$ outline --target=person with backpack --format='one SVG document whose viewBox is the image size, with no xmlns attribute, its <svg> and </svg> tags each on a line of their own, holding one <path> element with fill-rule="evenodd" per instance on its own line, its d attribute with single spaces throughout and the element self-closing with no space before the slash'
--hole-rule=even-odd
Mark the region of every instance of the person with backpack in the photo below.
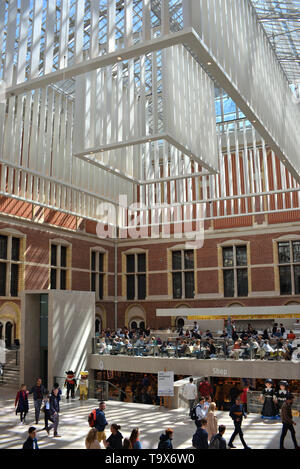
<svg viewBox="0 0 300 469">
<path fill-rule="evenodd" d="M 106 407 L 106 405 L 104 401 L 99 402 L 99 407 L 98 409 L 94 409 L 89 415 L 88 420 L 90 427 L 95 427 L 97 430 L 97 436 L 99 443 L 103 442 L 104 448 L 105 446 L 106 439 L 105 428 L 108 424 L 107 420 L 106 419 L 104 411 Z"/>
<path fill-rule="evenodd" d="M 205 398 L 201 396 L 199 399 L 199 403 L 192 409 L 191 414 L 191 419 L 195 421 L 196 426 L 198 427 L 200 421 L 205 418 L 207 414 L 208 408 L 205 404 Z"/>
<path fill-rule="evenodd" d="M 160 437 L 159 443 L 158 446 L 158 450 L 172 450 L 173 448 L 172 442 L 173 436 L 174 431 L 170 428 L 168 428 Z"/>
<path fill-rule="evenodd" d="M 208 444 L 208 434 L 206 430 L 207 426 L 207 420 L 205 419 L 201 419 L 198 424 L 198 427 L 196 432 L 193 436 L 192 440 L 192 444 L 195 449 L 208 449 L 209 445 Z"/>
<path fill-rule="evenodd" d="M 222 425 L 221 424 L 218 428 L 218 433 L 212 437 L 212 438 L 210 442 L 208 450 L 209 449 L 220 449 L 222 450 L 227 449 L 227 445 L 226 441 L 223 437 L 224 434 L 226 430 L 226 426 Z"/>
</svg>

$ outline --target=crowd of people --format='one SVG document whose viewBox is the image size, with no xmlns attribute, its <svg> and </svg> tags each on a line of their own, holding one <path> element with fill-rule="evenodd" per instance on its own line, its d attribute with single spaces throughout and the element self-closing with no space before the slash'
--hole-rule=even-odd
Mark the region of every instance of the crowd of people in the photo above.
<svg viewBox="0 0 300 469">
<path fill-rule="evenodd" d="M 232 387 L 229 415 L 233 419 L 234 429 L 228 443 L 225 438 L 226 426 L 219 422 L 216 413 L 217 405 L 213 400 L 215 396 L 213 388 L 207 377 L 201 381 L 198 388 L 191 376 L 183 391 L 183 395 L 188 402 L 189 416 L 195 423 L 195 431 L 191 438 L 191 447 L 195 449 L 235 449 L 234 440 L 238 435 L 245 450 L 251 449 L 246 443 L 242 427 L 243 420 L 247 418 L 247 394 L 249 387 L 242 390 L 237 387 Z M 124 438 L 121 432 L 121 426 L 117 423 L 109 423 L 105 417 L 106 403 L 101 401 L 98 408 L 92 410 L 88 416 L 87 421 L 90 427 L 85 440 L 85 449 L 102 449 L 111 450 L 134 449 L 143 449 L 139 428 L 133 428 L 129 438 Z M 26 423 L 25 419 L 29 409 L 28 400 L 28 395 L 33 394 L 36 424 L 38 424 L 41 412 L 44 413 L 45 427 L 38 432 L 45 430 L 50 436 L 50 429 L 54 430 L 53 437 L 59 437 L 58 432 L 61 392 L 59 386 L 55 384 L 50 394 L 46 389 L 39 378 L 34 386 L 28 391 L 26 386 L 22 385 L 16 396 L 15 405 L 16 413 L 20 413 L 20 421 L 22 425 Z M 295 449 L 300 449 L 296 439 L 295 424 L 292 412 L 293 396 L 289 390 L 289 384 L 285 381 L 281 381 L 277 390 L 271 379 L 267 379 L 260 397 L 263 403 L 262 412 L 262 418 L 281 419 L 282 423 L 282 431 L 280 441 L 280 449 L 284 449 L 285 436 L 290 432 Z M 158 450 L 172 450 L 174 432 L 173 428 L 167 428 L 160 436 L 156 446 Z M 36 427 L 31 426 L 28 431 L 28 437 L 24 444 L 22 449 L 39 449 Z M 107 436 L 107 428 L 111 430 Z"/>
<path fill-rule="evenodd" d="M 113 355 L 124 354 L 139 356 L 150 356 L 148 355 L 167 357 L 194 357 L 200 359 L 224 358 L 229 359 L 250 359 L 291 360 L 294 352 L 297 348 L 294 343 L 296 336 L 293 331 L 286 331 L 283 325 L 275 323 L 271 333 L 266 329 L 262 332 L 258 332 L 249 323 L 247 328 L 238 333 L 234 326 L 228 332 L 225 328 L 221 334 L 214 334 L 209 330 L 204 332 L 200 331 L 196 321 L 193 327 L 185 331 L 181 328 L 177 329 L 178 337 L 165 340 L 152 336 L 150 329 L 132 329 L 124 328 L 116 330 L 107 329 L 98 334 L 97 341 L 97 350 L 99 354 L 109 354 Z"/>
<path fill-rule="evenodd" d="M 41 379 L 38 378 L 35 385 L 28 392 L 26 384 L 22 384 L 16 396 L 15 403 L 15 413 L 20 415 L 20 425 L 26 425 L 26 417 L 29 411 L 29 405 L 28 396 L 32 393 L 35 412 L 35 424 L 39 423 L 41 412 L 44 416 L 45 427 L 43 428 L 50 436 L 50 430 L 53 430 L 53 435 L 55 438 L 59 438 L 58 429 L 59 421 L 60 403 L 62 392 L 57 382 L 53 387 L 50 394 L 43 384 Z"/>
</svg>

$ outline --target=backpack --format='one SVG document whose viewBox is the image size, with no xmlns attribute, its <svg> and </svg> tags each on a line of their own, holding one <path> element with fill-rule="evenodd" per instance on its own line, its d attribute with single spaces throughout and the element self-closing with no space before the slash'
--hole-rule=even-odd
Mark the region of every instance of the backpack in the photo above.
<svg viewBox="0 0 300 469">
<path fill-rule="evenodd" d="M 208 450 L 209 449 L 219 449 L 220 447 L 220 440 L 218 436 L 219 435 L 214 435 L 210 442 Z"/>
<path fill-rule="evenodd" d="M 96 409 L 95 409 L 89 414 L 88 419 L 89 426 L 93 428 L 94 427 L 95 427 L 97 415 L 96 417 Z"/>
<path fill-rule="evenodd" d="M 191 419 L 195 421 L 197 420 L 196 409 L 197 408 L 199 404 L 198 404 L 192 408 L 190 415 Z"/>
</svg>

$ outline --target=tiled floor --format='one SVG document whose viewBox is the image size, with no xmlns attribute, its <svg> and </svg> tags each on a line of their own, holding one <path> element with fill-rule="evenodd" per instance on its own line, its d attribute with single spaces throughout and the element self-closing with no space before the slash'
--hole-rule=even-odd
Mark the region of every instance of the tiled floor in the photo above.
<svg viewBox="0 0 300 469">
<path fill-rule="evenodd" d="M 153 406 L 139 405 L 131 403 L 122 403 L 114 401 L 107 401 L 106 417 L 109 423 L 118 423 L 122 427 L 121 432 L 125 437 L 129 437 L 132 427 L 140 427 L 140 439 L 144 449 L 156 449 L 159 437 L 163 429 L 170 427 L 174 429 L 174 448 L 181 449 L 191 448 L 191 441 L 196 425 L 187 417 L 187 410 L 183 409 L 170 411 L 166 409 Z M 40 431 L 37 435 L 40 448 L 57 449 L 84 449 L 85 436 L 89 430 L 87 419 L 89 413 L 93 408 L 98 407 L 98 401 L 92 399 L 82 402 L 78 400 L 69 402 L 62 400 L 59 431 L 61 438 L 48 437 L 45 431 Z M 14 411 L 14 390 L 2 389 L 0 384 L 0 449 L 19 449 L 27 437 L 26 433 L 29 426 L 34 425 L 34 410 L 33 403 L 30 397 L 30 409 L 25 426 L 20 425 L 19 420 Z M 256 449 L 278 449 L 279 441 L 282 425 L 277 422 L 263 422 L 259 415 L 251 414 L 243 424 L 244 436 L 248 445 Z M 225 436 L 228 442 L 233 429 L 233 424 L 227 412 L 217 412 L 219 423 L 225 424 L 227 428 Z M 289 435 L 286 439 L 286 448 L 293 448 L 291 439 Z M 243 448 L 237 436 L 234 444 L 239 448 Z M 300 429 L 300 419 L 296 418 L 297 425 L 296 431 Z M 38 431 L 43 428 L 43 421 L 37 427 Z M 298 438 L 300 444 L 300 431 Z M 107 436 L 111 433 L 107 430 Z"/>
</svg>

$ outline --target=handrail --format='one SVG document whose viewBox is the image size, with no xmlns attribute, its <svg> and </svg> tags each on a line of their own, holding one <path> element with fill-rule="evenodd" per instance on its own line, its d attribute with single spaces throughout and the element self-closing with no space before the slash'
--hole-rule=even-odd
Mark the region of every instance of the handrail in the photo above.
<svg viewBox="0 0 300 469">
<path fill-rule="evenodd" d="M 98 384 L 104 383 L 109 385 L 116 389 L 117 391 L 126 395 L 126 392 L 125 392 L 120 389 L 115 385 L 112 383 L 108 381 L 102 381 L 104 380 L 97 381 L 99 380 L 94 380 L 95 383 L 100 383 Z"/>
</svg>

